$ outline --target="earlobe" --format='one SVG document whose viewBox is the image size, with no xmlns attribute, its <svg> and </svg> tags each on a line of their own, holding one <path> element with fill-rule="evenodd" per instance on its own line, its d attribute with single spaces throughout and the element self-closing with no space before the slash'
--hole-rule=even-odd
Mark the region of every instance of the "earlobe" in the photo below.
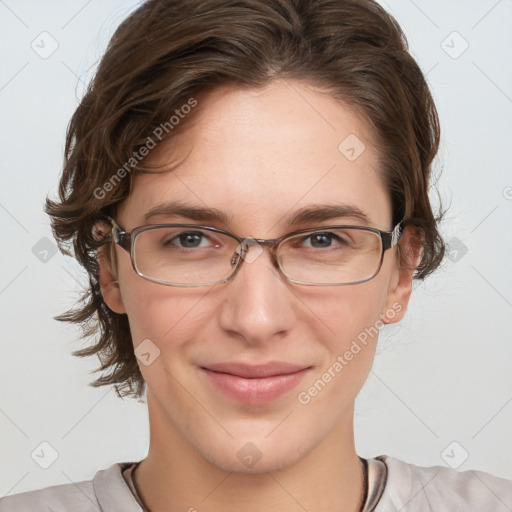
<svg viewBox="0 0 512 512">
<path fill-rule="evenodd" d="M 106 256 L 103 250 L 100 250 L 98 254 L 99 272 L 99 280 L 102 297 L 109 308 L 116 313 L 121 314 L 127 313 L 123 302 L 120 288 L 116 277 L 113 272 Z M 106 249 L 104 246 L 102 249 Z"/>
<path fill-rule="evenodd" d="M 412 291 L 413 279 L 414 272 L 421 260 L 421 239 L 413 226 L 405 228 L 400 244 L 403 258 L 398 267 L 394 270 L 388 291 L 388 294 L 384 310 L 381 317 L 384 324 L 390 324 L 399 322 L 405 316 Z"/>
</svg>

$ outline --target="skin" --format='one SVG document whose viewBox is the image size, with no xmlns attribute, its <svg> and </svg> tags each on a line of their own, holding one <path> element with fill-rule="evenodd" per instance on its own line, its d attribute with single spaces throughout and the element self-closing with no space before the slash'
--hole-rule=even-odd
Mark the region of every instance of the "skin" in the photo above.
<svg viewBox="0 0 512 512">
<path fill-rule="evenodd" d="M 308 389 L 347 350 L 358 335 L 393 308 L 394 318 L 384 318 L 384 323 L 399 322 L 406 310 L 412 287 L 412 269 L 399 269 L 396 248 L 386 251 L 382 267 L 376 278 L 361 284 L 345 286 L 303 286 L 287 282 L 274 267 L 267 248 L 251 263 L 244 262 L 233 281 L 217 286 L 190 288 L 164 286 L 144 280 L 133 271 L 128 253 L 116 245 L 119 285 L 105 258 L 101 259 L 100 283 L 104 299 L 113 311 L 128 314 L 134 346 L 149 338 L 161 353 L 148 367 L 138 362 L 146 383 L 151 437 L 149 452 L 133 475 L 140 497 L 150 511 L 208 511 L 358 511 L 363 489 L 363 470 L 355 450 L 353 427 L 354 402 L 372 367 L 377 335 L 306 405 L 299 403 L 297 393 Z M 131 196 L 120 206 L 115 220 L 127 231 L 144 224 L 143 214 L 156 205 L 172 199 L 220 210 L 229 215 L 228 223 L 206 223 L 245 237 L 276 238 L 297 229 L 333 224 L 365 224 L 357 218 L 345 217 L 290 228 L 284 221 L 289 214 L 309 205 L 349 204 L 358 206 L 370 219 L 368 225 L 388 231 L 392 226 L 390 197 L 376 170 L 380 167 L 369 129 L 361 116 L 309 84 L 276 80 L 257 92 L 222 86 L 200 100 L 196 116 L 179 135 L 152 151 L 146 162 L 173 167 L 172 172 L 136 176 Z M 285 361 L 313 367 L 297 388 L 267 405 L 253 407 L 233 401 L 207 383 L 198 366 L 227 361 Z M 367 149 L 352 163 L 337 148 L 349 134 L 357 134 Z M 249 441 L 261 452 L 261 459 L 249 469 L 236 455 Z M 188 218 L 158 216 L 150 222 L 196 222 Z M 414 258 L 408 229 L 399 244 Z"/>
</svg>

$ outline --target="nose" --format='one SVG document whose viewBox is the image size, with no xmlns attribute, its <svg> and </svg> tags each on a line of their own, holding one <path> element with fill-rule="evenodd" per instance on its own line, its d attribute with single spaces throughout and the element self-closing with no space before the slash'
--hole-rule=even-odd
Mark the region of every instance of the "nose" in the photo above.
<svg viewBox="0 0 512 512">
<path fill-rule="evenodd" d="M 221 304 L 218 317 L 221 328 L 232 336 L 238 337 L 243 342 L 253 345 L 274 341 L 288 332 L 297 321 L 294 304 L 297 299 L 290 289 L 290 285 L 281 274 L 275 264 L 269 249 L 254 243 L 249 243 L 242 255 L 244 259 L 235 277 L 223 286 L 224 299 Z"/>
</svg>

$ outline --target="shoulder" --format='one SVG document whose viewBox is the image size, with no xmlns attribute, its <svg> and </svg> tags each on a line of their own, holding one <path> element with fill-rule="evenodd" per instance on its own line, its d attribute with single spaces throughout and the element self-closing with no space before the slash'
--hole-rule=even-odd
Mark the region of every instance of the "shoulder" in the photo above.
<svg viewBox="0 0 512 512">
<path fill-rule="evenodd" d="M 483 510 L 491 510 L 495 512 L 510 512 L 512 508 L 512 481 L 506 480 L 481 471 L 469 470 L 461 472 L 442 466 L 436 466 L 426 467 L 414 465 L 386 455 L 382 455 L 370 460 L 379 461 L 385 464 L 387 471 L 386 481 L 382 495 L 374 512 L 384 512 L 401 509 L 405 512 L 436 512 L 462 510 L 466 512 L 479 512 Z"/>
<path fill-rule="evenodd" d="M 107 469 L 98 471 L 92 480 L 53 486 L 3 497 L 0 501 L 0 512 L 97 512 L 103 510 L 111 512 L 139 512 L 140 509 L 122 475 L 122 471 L 134 463 L 117 463 Z"/>
<path fill-rule="evenodd" d="M 58 512 L 69 510 L 71 505 L 78 512 L 99 511 L 98 503 L 95 497 L 92 481 L 83 481 L 78 483 L 58 485 L 12 495 L 0 498 L 0 512 L 37 512 L 41 511 L 49 512 L 53 511 Z"/>
</svg>

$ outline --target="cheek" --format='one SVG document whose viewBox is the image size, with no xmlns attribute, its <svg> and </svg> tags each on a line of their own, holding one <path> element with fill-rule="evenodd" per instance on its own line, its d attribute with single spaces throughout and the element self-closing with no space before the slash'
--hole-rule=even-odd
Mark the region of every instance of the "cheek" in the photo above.
<svg viewBox="0 0 512 512">
<path fill-rule="evenodd" d="M 191 372 L 193 367 L 194 342 L 200 337 L 201 332 L 209 330 L 204 326 L 210 317 L 205 309 L 205 301 L 201 300 L 206 292 L 189 289 L 167 287 L 139 279 L 143 282 L 132 289 L 125 301 L 133 343 L 140 370 L 148 387 L 154 390 L 165 390 L 173 396 L 176 402 L 181 404 L 178 409 L 183 410 L 187 407 L 188 399 L 176 382 L 193 382 L 194 376 Z"/>
<path fill-rule="evenodd" d="M 370 281 L 354 285 L 335 287 L 326 287 L 319 293 L 312 291 L 306 301 L 317 318 L 318 325 L 326 335 L 330 348 L 337 351 L 341 350 L 361 333 L 375 324 L 379 317 L 386 299 L 386 292 L 387 288 L 383 280 L 377 279 L 378 276 Z"/>
<path fill-rule="evenodd" d="M 125 281 L 126 292 L 122 296 L 127 311 L 133 342 L 136 347 L 143 339 L 149 339 L 161 350 L 168 350 L 180 346 L 180 341 L 186 338 L 199 327 L 205 316 L 203 299 L 205 291 L 164 286 L 156 283 L 152 283 L 137 276 Z"/>
<path fill-rule="evenodd" d="M 325 418 L 341 414 L 354 400 L 364 383 L 372 366 L 379 330 L 381 326 L 380 315 L 386 294 L 382 292 L 383 284 L 375 280 L 352 286 L 333 288 L 316 299 L 310 297 L 311 308 L 320 313 L 318 322 L 323 328 L 321 336 L 325 356 L 317 370 L 298 392 L 297 401 L 305 407 L 309 414 L 318 415 Z"/>
<path fill-rule="evenodd" d="M 319 297 L 310 301 L 312 309 L 319 312 L 318 321 L 322 328 L 323 336 L 323 343 L 329 355 L 324 367 L 328 369 L 338 361 L 343 365 L 344 378 L 360 382 L 361 373 L 366 375 L 362 368 L 369 368 L 373 360 L 380 327 L 382 327 L 381 314 L 386 295 L 386 286 L 376 278 L 365 283 L 343 287 L 333 288 Z M 338 364 L 330 373 L 340 368 Z"/>
</svg>

